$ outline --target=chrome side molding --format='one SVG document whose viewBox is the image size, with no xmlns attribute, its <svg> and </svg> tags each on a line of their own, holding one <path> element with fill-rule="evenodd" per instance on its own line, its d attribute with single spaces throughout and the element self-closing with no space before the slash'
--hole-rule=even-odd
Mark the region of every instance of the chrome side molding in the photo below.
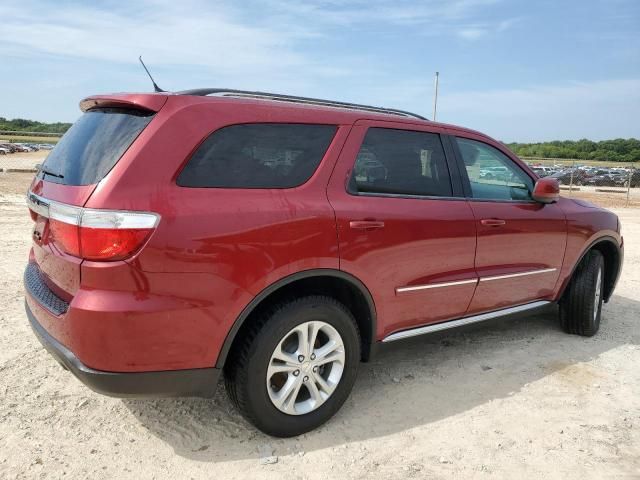
<svg viewBox="0 0 640 480">
<path fill-rule="evenodd" d="M 545 269 L 541 269 L 522 272 L 517 273 L 500 275 L 483 277 L 480 278 L 480 282 L 483 282 L 497 280 L 512 278 L 537 274 L 548 273 L 554 272 L 558 269 L 554 268 L 549 268 Z"/>
<path fill-rule="evenodd" d="M 531 270 L 509 274 L 481 277 L 456 281 L 428 284 L 408 286 L 398 287 L 395 290 L 396 294 L 422 290 L 455 286 L 490 281 L 514 278 L 519 277 L 547 273 L 551 273 L 557 271 L 557 268 L 548 268 L 542 269 Z"/>
<path fill-rule="evenodd" d="M 539 308 L 550 304 L 553 302 L 540 300 L 522 305 L 507 308 L 491 312 L 462 318 L 457 320 L 453 320 L 425 326 L 397 332 L 389 335 L 382 340 L 384 343 L 435 332 L 488 320 Z"/>
<path fill-rule="evenodd" d="M 455 286 L 469 284 L 476 284 L 479 280 L 476 278 L 472 279 L 457 281 L 420 285 L 413 286 L 401 287 L 396 288 L 396 293 L 401 293 L 419 290 L 438 288 Z"/>
</svg>

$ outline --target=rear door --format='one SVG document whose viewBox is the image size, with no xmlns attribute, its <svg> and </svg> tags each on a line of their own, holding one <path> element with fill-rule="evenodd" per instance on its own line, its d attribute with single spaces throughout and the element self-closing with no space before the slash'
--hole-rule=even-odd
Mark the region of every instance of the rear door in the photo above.
<svg viewBox="0 0 640 480">
<path fill-rule="evenodd" d="M 50 228 L 51 220 L 39 212 L 38 203 L 47 211 L 50 202 L 76 206 L 83 206 L 99 182 L 113 167 L 153 117 L 154 111 L 126 108 L 95 108 L 86 112 L 62 138 L 46 159 L 31 185 L 29 194 L 31 205 L 35 206 L 31 213 L 34 220 L 33 247 L 30 260 L 38 265 L 39 273 L 52 291 L 67 301 L 73 296 L 79 287 L 81 258 L 69 253 L 65 247 L 73 233 L 72 229 Z M 65 221 L 64 205 L 56 209 L 57 219 Z"/>
<path fill-rule="evenodd" d="M 340 268 L 360 279 L 372 293 L 377 308 L 378 322 L 377 339 L 382 338 L 393 332 L 461 316 L 467 309 L 476 285 L 474 266 L 476 235 L 474 219 L 469 205 L 462 196 L 462 190 L 455 170 L 451 171 L 438 129 L 429 126 L 377 121 L 358 121 L 352 130 L 334 170 L 328 189 L 329 200 L 335 211 L 338 228 L 340 259 Z"/>
<path fill-rule="evenodd" d="M 475 264 L 479 282 L 467 314 L 473 314 L 526 303 L 536 300 L 551 298 L 562 266 L 566 242 L 567 231 L 564 213 L 557 204 L 543 204 L 534 201 L 531 196 L 535 180 L 513 159 L 497 145 L 482 137 L 470 134 L 452 137 L 452 142 L 458 156 L 465 189 L 475 219 L 478 234 Z M 492 174 L 499 169 L 505 171 L 502 176 Z"/>
</svg>

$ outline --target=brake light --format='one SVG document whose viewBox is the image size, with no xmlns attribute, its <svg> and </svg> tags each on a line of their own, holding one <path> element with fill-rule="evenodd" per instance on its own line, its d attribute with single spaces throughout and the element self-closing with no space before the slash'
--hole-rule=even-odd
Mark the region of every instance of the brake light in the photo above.
<svg viewBox="0 0 640 480">
<path fill-rule="evenodd" d="M 93 260 L 114 260 L 123 259 L 136 252 L 148 237 L 153 229 L 120 229 L 88 228 L 80 227 L 79 232 L 82 258 Z"/>
<path fill-rule="evenodd" d="M 80 248 L 79 228 L 75 225 L 68 224 L 60 221 L 50 219 L 49 222 L 49 234 L 48 232 L 49 241 L 55 244 L 63 251 L 73 256 L 81 257 Z"/>
<path fill-rule="evenodd" d="M 158 214 L 143 212 L 121 211 L 90 209 L 49 201 L 30 193 L 28 197 L 28 205 L 32 214 L 44 216 L 49 219 L 48 242 L 52 242 L 65 253 L 89 260 L 102 261 L 112 261 L 125 259 L 135 253 L 145 242 L 158 224 L 159 218 Z"/>
</svg>

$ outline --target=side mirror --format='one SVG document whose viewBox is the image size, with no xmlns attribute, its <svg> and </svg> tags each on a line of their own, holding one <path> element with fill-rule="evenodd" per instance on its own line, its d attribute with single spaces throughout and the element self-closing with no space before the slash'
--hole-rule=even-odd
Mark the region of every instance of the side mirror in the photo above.
<svg viewBox="0 0 640 480">
<path fill-rule="evenodd" d="M 532 197 L 535 201 L 546 204 L 554 203 L 558 201 L 560 192 L 560 187 L 557 179 L 549 177 L 545 177 L 540 179 L 536 182 L 532 193 Z"/>
</svg>

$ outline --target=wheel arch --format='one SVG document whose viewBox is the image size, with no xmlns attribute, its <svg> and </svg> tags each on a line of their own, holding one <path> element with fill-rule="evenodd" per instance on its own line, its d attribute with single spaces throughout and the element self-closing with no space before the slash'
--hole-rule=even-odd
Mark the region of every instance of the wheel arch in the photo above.
<svg viewBox="0 0 640 480">
<path fill-rule="evenodd" d="M 563 297 L 567 288 L 571 281 L 577 267 L 582 261 L 588 252 L 592 250 L 597 250 L 603 255 L 605 264 L 604 292 L 603 301 L 608 302 L 615 288 L 620 274 L 623 258 L 623 252 L 616 239 L 610 236 L 604 236 L 595 240 L 587 246 L 581 254 L 578 260 L 573 266 L 570 274 L 564 284 L 558 297 L 559 298 Z"/>
<path fill-rule="evenodd" d="M 295 295 L 323 294 L 332 296 L 342 302 L 353 314 L 359 327 L 361 338 L 361 359 L 366 362 L 373 353 L 377 323 L 377 318 L 375 305 L 372 295 L 363 283 L 352 275 L 342 271 L 333 269 L 313 269 L 295 273 L 279 280 L 262 290 L 242 311 L 228 332 L 216 362 L 216 368 L 223 368 L 229 355 L 238 339 L 242 338 L 242 332 L 257 316 L 261 312 L 273 304 Z"/>
</svg>

